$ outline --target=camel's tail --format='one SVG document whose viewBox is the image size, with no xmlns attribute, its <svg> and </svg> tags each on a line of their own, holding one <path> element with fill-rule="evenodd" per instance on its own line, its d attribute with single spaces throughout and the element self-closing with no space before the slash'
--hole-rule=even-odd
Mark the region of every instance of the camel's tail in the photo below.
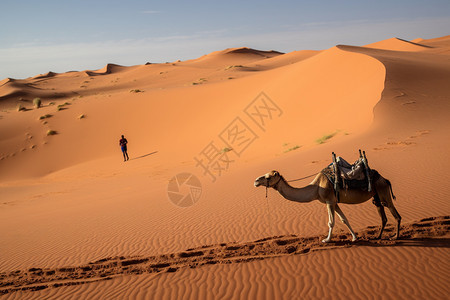
<svg viewBox="0 0 450 300">
<path fill-rule="evenodd" d="M 385 179 L 389 186 L 391 194 L 393 199 L 396 200 L 396 196 L 394 195 L 391 183 L 388 179 Z"/>
</svg>

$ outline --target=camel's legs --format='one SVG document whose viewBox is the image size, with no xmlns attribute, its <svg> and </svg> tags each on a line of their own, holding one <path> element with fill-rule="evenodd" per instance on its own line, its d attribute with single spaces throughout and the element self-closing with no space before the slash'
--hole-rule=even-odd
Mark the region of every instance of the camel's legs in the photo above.
<svg viewBox="0 0 450 300">
<path fill-rule="evenodd" d="M 334 214 L 335 212 L 335 204 L 333 204 L 327 203 L 327 205 L 329 220 L 328 224 L 329 230 L 328 235 L 326 239 L 322 240 L 322 242 L 326 243 L 330 241 L 331 240 L 332 232 L 335 222 Z"/>
<path fill-rule="evenodd" d="M 343 212 L 337 204 L 335 206 L 335 210 L 341 221 L 346 225 L 350 232 L 352 236 L 352 241 L 356 241 L 357 238 L 349 223 L 347 218 L 346 217 Z"/>
<path fill-rule="evenodd" d="M 382 188 L 378 188 L 379 192 L 378 194 L 381 206 L 387 206 L 394 218 L 396 219 L 397 223 L 397 230 L 396 235 L 393 236 L 394 240 L 395 239 L 399 238 L 399 234 L 401 221 L 401 217 L 394 205 L 391 196 L 391 191 L 389 185 L 387 185 Z M 384 214 L 384 208 L 382 208 L 383 212 L 381 212 L 380 213 L 380 208 L 378 208 L 380 215 L 382 218 L 382 223 L 383 221 L 383 217 L 382 213 Z M 380 233 L 380 238 L 381 236 L 381 231 Z"/>
<path fill-rule="evenodd" d="M 388 202 L 388 207 L 390 211 L 396 220 L 397 222 L 397 232 L 395 236 L 392 238 L 397 239 L 399 238 L 399 233 L 401 221 L 401 217 L 394 206 L 392 202 L 392 200 L 389 204 Z"/>
<path fill-rule="evenodd" d="M 380 232 L 377 238 L 377 239 L 381 239 L 382 234 L 386 224 L 387 220 L 387 219 L 384 208 L 380 203 L 380 206 L 377 206 L 377 209 L 382 221 L 382 224 Z"/>
</svg>

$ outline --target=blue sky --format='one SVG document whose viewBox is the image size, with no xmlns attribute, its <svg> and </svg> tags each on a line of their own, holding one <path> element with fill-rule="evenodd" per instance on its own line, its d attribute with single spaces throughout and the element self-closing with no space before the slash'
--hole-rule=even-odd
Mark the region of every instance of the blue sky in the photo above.
<svg viewBox="0 0 450 300">
<path fill-rule="evenodd" d="M 154 1 L 132 0 L 125 1 L 107 0 L 33 0 L 12 1 L 0 0 L 0 78 L 25 78 L 50 71 L 63 72 L 75 70 L 98 69 L 109 63 L 128 65 L 191 59 L 217 50 L 244 46 L 264 50 L 276 50 L 284 52 L 307 49 L 326 49 L 338 44 L 362 45 L 393 37 L 399 37 L 404 39 L 433 38 L 450 34 L 450 0 L 434 0 L 420 1 L 416 0 L 364 1 L 343 0 L 301 1 L 286 0 L 234 1 Z"/>
</svg>

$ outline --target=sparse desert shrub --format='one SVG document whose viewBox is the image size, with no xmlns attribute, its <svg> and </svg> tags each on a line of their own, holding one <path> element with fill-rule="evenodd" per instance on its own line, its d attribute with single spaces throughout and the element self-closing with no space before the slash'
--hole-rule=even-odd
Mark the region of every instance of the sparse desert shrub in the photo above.
<svg viewBox="0 0 450 300">
<path fill-rule="evenodd" d="M 78 116 L 78 119 L 84 119 L 86 116 L 83 114 L 82 114 Z"/>
<path fill-rule="evenodd" d="M 18 104 L 17 107 L 17 111 L 21 112 L 19 111 L 24 111 L 27 109 L 20 104 Z"/>
<path fill-rule="evenodd" d="M 49 105 L 55 105 L 55 102 L 50 102 Z"/>
<path fill-rule="evenodd" d="M 33 104 L 35 108 L 40 108 L 41 106 L 41 99 L 39 98 L 34 98 L 33 100 Z"/>
<path fill-rule="evenodd" d="M 232 151 L 233 149 L 228 147 L 224 147 L 221 151 L 221 153 L 226 153 Z"/>
<path fill-rule="evenodd" d="M 53 130 L 48 130 L 47 132 L 47 136 L 54 135 L 58 134 L 57 133 L 57 131 Z"/>
<path fill-rule="evenodd" d="M 231 65 L 229 66 L 228 66 L 224 69 L 227 70 L 235 68 L 241 68 L 244 66 L 242 65 Z"/>
<path fill-rule="evenodd" d="M 333 137 L 337 134 L 337 132 L 333 132 L 335 133 L 327 134 L 316 140 L 316 142 L 317 144 L 321 144 L 325 143 L 325 142 Z"/>
<path fill-rule="evenodd" d="M 206 78 L 199 78 L 198 80 L 192 83 L 192 85 L 198 85 L 206 82 L 207 81 Z"/>
<path fill-rule="evenodd" d="M 138 89 L 133 89 L 129 91 L 131 92 L 129 93 L 139 93 L 144 92 L 142 90 Z"/>
<path fill-rule="evenodd" d="M 64 103 L 57 106 L 57 110 L 59 111 L 64 109 L 64 106 L 69 105 L 71 104 L 67 102 Z"/>
<path fill-rule="evenodd" d="M 285 153 L 288 152 L 295 150 L 300 148 L 302 146 L 296 145 L 284 151 Z"/>
<path fill-rule="evenodd" d="M 45 114 L 47 115 L 43 115 L 39 117 L 39 121 L 40 120 L 46 119 L 52 117 L 52 115 L 50 114 Z"/>
</svg>

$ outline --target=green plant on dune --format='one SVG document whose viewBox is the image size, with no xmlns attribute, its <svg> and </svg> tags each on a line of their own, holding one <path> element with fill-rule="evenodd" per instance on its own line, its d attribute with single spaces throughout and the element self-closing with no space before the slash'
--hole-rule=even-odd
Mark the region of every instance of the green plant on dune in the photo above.
<svg viewBox="0 0 450 300">
<path fill-rule="evenodd" d="M 292 147 L 291 147 L 284 151 L 286 153 L 300 148 L 302 146 L 296 145 Z"/>
<path fill-rule="evenodd" d="M 23 111 L 25 111 L 27 109 L 20 104 L 17 105 L 17 110 L 18 112 Z"/>
<path fill-rule="evenodd" d="M 48 130 L 47 132 L 47 136 L 54 135 L 58 134 L 57 133 L 57 131 L 53 130 Z"/>
<path fill-rule="evenodd" d="M 47 114 L 40 116 L 39 119 L 40 120 L 46 119 L 52 117 L 52 115 L 50 114 Z"/>
<path fill-rule="evenodd" d="M 33 104 L 35 108 L 40 108 L 41 106 L 41 99 L 39 98 L 34 98 L 33 100 Z"/>
<path fill-rule="evenodd" d="M 129 91 L 131 92 L 129 93 L 139 93 L 144 92 L 142 90 L 138 89 L 133 89 Z"/>
<path fill-rule="evenodd" d="M 227 70 L 235 68 L 241 68 L 245 66 L 241 65 L 231 65 L 229 66 L 228 66 L 224 69 Z"/>
<path fill-rule="evenodd" d="M 228 147 L 224 147 L 221 151 L 221 153 L 226 153 L 232 151 L 233 149 Z"/>
<path fill-rule="evenodd" d="M 317 145 L 318 144 L 322 144 L 325 143 L 325 142 L 333 137 L 337 134 L 337 130 L 336 132 L 328 134 L 323 135 L 322 137 L 316 140 Z"/>
<path fill-rule="evenodd" d="M 64 106 L 71 105 L 69 102 L 66 102 L 57 106 L 57 110 L 59 111 L 65 108 L 64 107 Z"/>
</svg>

